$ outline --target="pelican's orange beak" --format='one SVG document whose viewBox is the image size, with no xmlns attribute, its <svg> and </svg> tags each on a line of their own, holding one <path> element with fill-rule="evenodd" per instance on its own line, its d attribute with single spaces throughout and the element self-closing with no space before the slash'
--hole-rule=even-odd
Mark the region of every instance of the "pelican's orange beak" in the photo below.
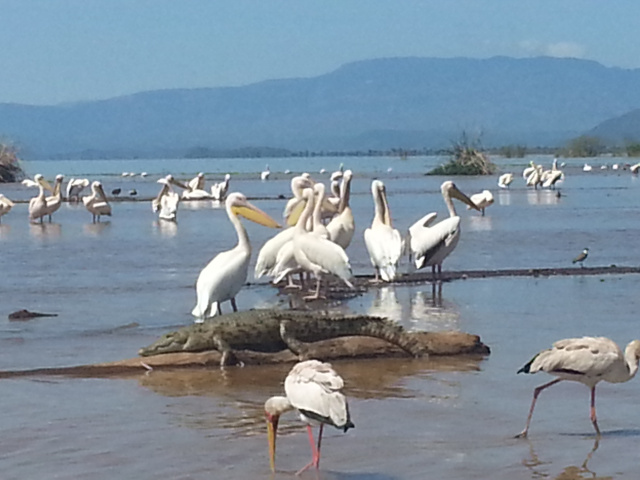
<svg viewBox="0 0 640 480">
<path fill-rule="evenodd" d="M 276 445 L 277 427 L 278 429 L 279 416 L 266 413 L 265 414 L 267 421 L 268 438 L 269 448 L 270 465 L 271 471 L 275 473 L 275 463 Z"/>
</svg>

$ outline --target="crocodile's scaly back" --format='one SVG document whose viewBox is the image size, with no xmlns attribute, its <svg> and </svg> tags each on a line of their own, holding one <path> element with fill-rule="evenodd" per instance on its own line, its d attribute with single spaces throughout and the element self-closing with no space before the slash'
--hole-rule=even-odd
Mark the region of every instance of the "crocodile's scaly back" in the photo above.
<svg viewBox="0 0 640 480">
<path fill-rule="evenodd" d="M 363 315 L 342 316 L 330 313 L 266 309 L 244 311 L 223 315 L 202 324 L 194 324 L 165 335 L 148 347 L 140 349 L 139 354 L 145 356 L 174 352 L 191 352 L 215 349 L 244 349 L 265 352 L 276 352 L 289 348 L 297 353 L 295 345 L 346 336 L 368 336 L 382 339 L 396 345 L 414 356 L 420 356 L 425 348 L 401 327 L 392 321 L 382 318 Z"/>
</svg>

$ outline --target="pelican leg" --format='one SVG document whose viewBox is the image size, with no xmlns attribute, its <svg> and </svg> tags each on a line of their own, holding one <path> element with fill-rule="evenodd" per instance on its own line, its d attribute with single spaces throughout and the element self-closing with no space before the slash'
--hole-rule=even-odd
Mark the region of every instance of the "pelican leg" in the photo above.
<svg viewBox="0 0 640 480">
<path fill-rule="evenodd" d="M 321 278 L 319 274 L 317 277 L 316 289 L 313 295 L 304 297 L 305 300 L 315 300 L 320 298 L 320 294 Z"/>
<path fill-rule="evenodd" d="M 216 310 L 218 315 L 222 315 L 221 306 L 221 302 L 216 302 Z"/>
<path fill-rule="evenodd" d="M 593 425 L 597 433 L 597 436 L 600 437 L 601 433 L 597 423 L 596 413 L 595 402 L 595 386 L 591 388 L 591 393 L 590 414 L 590 418 Z"/>
<path fill-rule="evenodd" d="M 235 298 L 236 297 L 232 297 L 230 301 L 232 306 L 233 311 L 236 312 L 238 311 Z"/>
<path fill-rule="evenodd" d="M 533 399 L 531 405 L 524 430 L 522 432 L 515 436 L 515 438 L 527 438 L 528 431 L 532 417 L 536 402 L 537 398 L 542 391 L 543 390 L 563 380 L 559 378 L 538 387 L 534 391 Z"/>
</svg>

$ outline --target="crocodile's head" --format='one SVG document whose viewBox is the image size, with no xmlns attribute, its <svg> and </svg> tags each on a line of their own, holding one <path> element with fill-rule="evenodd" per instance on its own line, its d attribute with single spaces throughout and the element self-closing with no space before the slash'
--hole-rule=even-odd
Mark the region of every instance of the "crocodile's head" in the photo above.
<svg viewBox="0 0 640 480">
<path fill-rule="evenodd" d="M 141 348 L 138 352 L 140 356 L 148 356 L 166 353 L 177 352 L 183 351 L 189 337 L 184 331 L 181 330 L 169 333 L 164 335 L 154 343 L 146 347 Z"/>
</svg>

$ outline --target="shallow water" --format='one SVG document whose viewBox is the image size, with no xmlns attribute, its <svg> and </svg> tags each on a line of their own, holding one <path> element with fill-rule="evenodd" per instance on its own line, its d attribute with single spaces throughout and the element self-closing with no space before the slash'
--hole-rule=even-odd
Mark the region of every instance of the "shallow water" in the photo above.
<svg viewBox="0 0 640 480">
<path fill-rule="evenodd" d="M 499 278 L 458 281 L 443 285 L 442 297 L 434 296 L 430 284 L 386 286 L 329 307 L 341 311 L 385 315 L 412 329 L 457 329 L 478 334 L 493 350 L 487 359 L 401 359 L 334 362 L 346 382 L 355 428 L 346 434 L 327 429 L 319 478 L 352 480 L 423 479 L 637 478 L 640 419 L 636 407 L 640 382 L 598 387 L 598 419 L 604 434 L 595 452 L 587 387 L 563 383 L 541 394 L 528 441 L 511 438 L 523 428 L 533 389 L 551 378 L 514 374 L 532 355 L 562 337 L 605 334 L 623 345 L 637 336 L 639 275 L 538 278 Z M 231 246 L 235 240 L 223 210 L 207 202 L 180 204 L 178 225 L 158 224 L 148 202 L 122 202 L 113 204 L 113 218 L 97 226 L 83 207 L 64 204 L 51 225 L 28 225 L 26 204 L 17 204 L 0 226 L 1 289 L 0 316 L 0 370 L 84 364 L 128 358 L 166 331 L 191 322 L 196 274 L 216 252 Z M 3 479 L 50 478 L 229 479 L 270 478 L 262 406 L 267 397 L 280 393 L 289 365 L 171 373 L 157 372 L 122 379 L 83 379 L 40 377 L 2 380 L 0 462 Z M 447 269 L 566 267 L 583 246 L 591 247 L 587 265 L 638 265 L 635 246 L 640 182 L 628 172 L 596 171 L 584 174 L 577 159 L 569 167 L 559 200 L 553 192 L 527 191 L 519 176 L 510 191 L 497 191 L 494 178 L 455 179 L 467 194 L 490 188 L 497 199 L 484 218 L 457 207 L 463 219 L 463 235 L 457 249 L 443 266 Z M 361 234 L 373 215 L 369 186 L 374 175 L 385 180 L 396 227 L 402 229 L 430 210 L 447 214 L 438 190 L 443 178 L 421 176 L 426 166 L 440 160 L 427 158 L 414 161 L 391 159 L 313 159 L 308 170 L 335 169 L 341 160 L 355 171 L 352 202 L 358 230 L 348 251 L 355 273 L 371 273 Z M 252 196 L 259 207 L 278 218 L 285 202 L 275 197 L 288 194 L 289 176 L 280 173 L 288 160 L 269 162 L 275 178 L 266 183 L 255 179 L 265 162 L 253 160 L 219 165 L 166 161 L 129 163 L 31 162 L 28 173 L 83 175 L 101 179 L 107 188 L 136 188 L 140 195 L 154 195 L 159 188 L 154 180 L 166 172 L 220 172 L 237 165 L 231 188 Z M 305 430 L 293 414 L 283 419 L 275 478 L 288 478 L 309 459 Z M 286 306 L 289 300 L 259 280 L 238 295 L 239 308 Z M 7 314 L 22 308 L 59 315 L 22 322 L 8 321 Z M 275 231 L 251 224 L 247 226 L 255 251 Z M 0 188 L 9 198 L 29 198 L 34 192 L 19 185 Z M 149 171 L 148 178 L 120 179 L 120 170 Z M 312 471 L 302 477 L 316 478 Z"/>
</svg>

